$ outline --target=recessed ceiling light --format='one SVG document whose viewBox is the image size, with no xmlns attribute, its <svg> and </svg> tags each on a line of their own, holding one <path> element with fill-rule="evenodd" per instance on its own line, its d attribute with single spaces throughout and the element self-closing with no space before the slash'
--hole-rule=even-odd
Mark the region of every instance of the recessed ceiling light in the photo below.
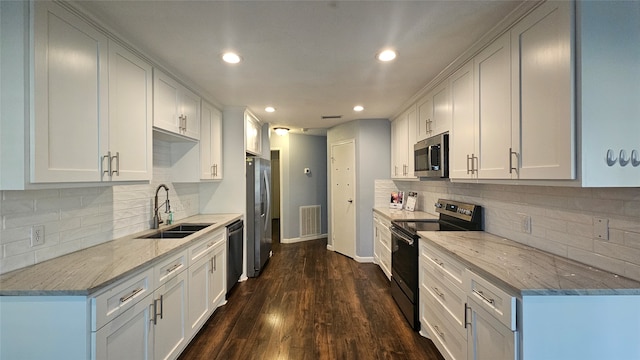
<svg viewBox="0 0 640 360">
<path fill-rule="evenodd" d="M 265 111 L 271 113 L 275 112 L 277 110 L 274 107 L 270 106 L 269 106 L 265 108 Z"/>
<path fill-rule="evenodd" d="M 396 51 L 391 49 L 386 49 L 376 54 L 376 59 L 383 62 L 387 62 L 395 59 L 397 55 Z"/>
<path fill-rule="evenodd" d="M 232 64 L 236 64 L 240 62 L 241 62 L 242 58 L 237 54 L 232 52 L 227 52 L 223 54 L 222 55 L 222 59 L 227 63 Z"/>
<path fill-rule="evenodd" d="M 356 105 L 358 106 L 354 106 L 353 110 L 357 112 L 360 112 L 364 110 L 364 107 L 360 105 Z"/>
</svg>

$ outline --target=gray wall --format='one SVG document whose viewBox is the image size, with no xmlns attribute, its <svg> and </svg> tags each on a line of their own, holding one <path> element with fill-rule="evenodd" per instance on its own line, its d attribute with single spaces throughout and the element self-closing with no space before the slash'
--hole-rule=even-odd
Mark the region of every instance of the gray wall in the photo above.
<svg viewBox="0 0 640 360">
<path fill-rule="evenodd" d="M 356 260 L 369 261 L 373 256 L 373 234 L 372 209 L 375 204 L 375 179 L 384 179 L 389 177 L 390 161 L 390 122 L 384 118 L 383 119 L 357 120 L 329 129 L 327 136 L 327 152 L 329 152 L 331 144 L 348 139 L 355 139 L 356 160 Z M 331 243 L 331 224 L 329 220 L 329 243 Z M 330 185 L 327 190 L 329 200 L 331 196 Z M 331 209 L 329 208 L 329 218 Z"/>
<path fill-rule="evenodd" d="M 282 188 L 281 219 L 282 232 L 281 237 L 284 241 L 291 239 L 296 240 L 300 237 L 299 206 L 320 205 L 322 210 L 321 219 L 321 232 L 325 235 L 328 231 L 327 202 L 327 153 L 326 148 L 327 144 L 325 136 L 290 134 L 284 136 L 272 135 L 271 142 L 271 148 L 280 151 L 281 180 Z M 310 168 L 311 174 L 304 174 L 304 168 Z"/>
</svg>

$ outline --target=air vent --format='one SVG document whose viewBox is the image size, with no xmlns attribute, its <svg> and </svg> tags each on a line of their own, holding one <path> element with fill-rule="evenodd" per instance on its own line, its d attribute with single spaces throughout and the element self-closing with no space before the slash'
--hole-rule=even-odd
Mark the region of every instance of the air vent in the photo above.
<svg viewBox="0 0 640 360">
<path fill-rule="evenodd" d="M 321 116 L 322 119 L 341 119 L 342 117 L 342 115 L 330 115 L 326 116 Z"/>
</svg>

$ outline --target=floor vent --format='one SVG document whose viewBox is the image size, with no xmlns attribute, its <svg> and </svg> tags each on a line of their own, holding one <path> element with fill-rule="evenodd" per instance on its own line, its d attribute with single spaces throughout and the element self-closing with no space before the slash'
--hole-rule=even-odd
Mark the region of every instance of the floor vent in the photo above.
<svg viewBox="0 0 640 360">
<path fill-rule="evenodd" d="M 320 235 L 321 231 L 321 205 L 313 205 L 311 206 L 299 206 L 300 218 L 300 237 L 302 238 L 312 236 Z"/>
</svg>

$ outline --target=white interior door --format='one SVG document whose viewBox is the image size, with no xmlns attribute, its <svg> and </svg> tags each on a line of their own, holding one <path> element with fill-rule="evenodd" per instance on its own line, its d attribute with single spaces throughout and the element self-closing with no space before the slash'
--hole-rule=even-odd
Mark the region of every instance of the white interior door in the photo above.
<svg viewBox="0 0 640 360">
<path fill-rule="evenodd" d="M 355 142 L 351 140 L 347 142 L 331 144 L 331 198 L 332 220 L 332 243 L 335 251 L 350 257 L 355 257 L 356 241 L 356 236 L 355 225 L 356 221 L 355 212 Z"/>
</svg>

